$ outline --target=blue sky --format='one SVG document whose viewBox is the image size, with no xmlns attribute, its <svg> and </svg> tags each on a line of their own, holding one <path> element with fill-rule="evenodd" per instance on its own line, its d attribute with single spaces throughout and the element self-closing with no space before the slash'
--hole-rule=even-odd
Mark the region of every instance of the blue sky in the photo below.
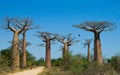
<svg viewBox="0 0 120 75">
<path fill-rule="evenodd" d="M 16 16 L 23 17 L 28 17 L 33 18 L 34 25 L 40 25 L 41 29 L 38 31 L 47 31 L 52 33 L 56 33 L 63 34 L 73 33 L 73 36 L 78 36 L 76 35 L 81 34 L 81 37 L 77 37 L 76 39 L 80 39 L 82 41 L 70 47 L 70 50 L 74 53 L 72 54 L 81 53 L 86 55 L 87 51 L 81 44 L 83 41 L 84 43 L 84 39 L 93 38 L 93 34 L 89 32 L 75 28 L 72 27 L 72 25 L 78 24 L 85 21 L 107 21 L 114 22 L 116 25 L 116 29 L 110 32 L 105 32 L 101 34 L 101 41 L 102 45 L 103 57 L 110 57 L 114 55 L 119 52 L 120 52 L 119 41 L 120 43 L 120 34 L 119 36 L 120 30 L 120 0 L 0 0 L 0 19 L 4 18 L 5 16 L 14 17 L 18 17 Z M 27 41 L 31 42 L 33 44 L 27 48 L 32 54 L 38 58 L 46 56 L 45 55 L 45 48 L 44 48 L 37 46 L 36 45 L 40 43 L 43 43 L 40 38 L 32 35 L 37 33 L 38 30 L 34 30 L 32 31 L 28 31 L 27 34 Z M 5 30 L 0 29 L 0 49 L 4 49 L 10 46 L 11 45 L 7 42 L 10 40 L 12 40 L 13 34 L 12 32 Z M 61 56 L 60 46 L 62 46 L 62 44 L 58 43 L 54 45 L 52 45 L 51 50 L 51 57 L 53 58 L 57 58 Z M 91 51 L 93 51 L 93 44 L 91 44 Z"/>
</svg>

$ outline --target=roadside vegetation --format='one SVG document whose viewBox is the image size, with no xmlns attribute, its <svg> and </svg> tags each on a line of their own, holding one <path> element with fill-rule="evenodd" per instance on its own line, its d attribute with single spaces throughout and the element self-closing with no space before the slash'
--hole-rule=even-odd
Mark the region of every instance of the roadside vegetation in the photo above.
<svg viewBox="0 0 120 75">
<path fill-rule="evenodd" d="M 84 56 L 80 54 L 75 54 L 77 55 L 70 55 L 70 58 L 69 63 L 65 65 L 61 63 L 59 63 L 59 64 L 58 66 L 58 62 L 61 62 L 63 61 L 59 59 L 61 58 L 56 59 L 55 61 L 55 58 L 53 63 L 52 61 L 53 67 L 49 69 L 43 69 L 45 70 L 41 73 L 37 75 L 120 75 L 120 62 L 119 64 L 120 60 L 120 54 L 118 55 L 116 55 L 109 59 L 104 60 L 104 61 L 103 65 L 98 65 L 98 63 L 96 62 L 90 61 L 92 62 L 88 62 L 86 56 Z M 57 66 L 54 66 L 55 65 Z"/>
<path fill-rule="evenodd" d="M 11 70 L 11 61 L 12 63 L 11 54 L 11 50 L 9 47 L 8 49 L 4 49 L 0 51 L 0 75 L 6 75 L 6 73 L 11 72 L 15 72 Z M 34 68 L 38 66 L 44 66 L 45 62 L 44 63 L 44 58 L 41 58 L 37 60 L 32 54 L 27 51 L 26 56 L 27 54 L 27 64 L 26 62 L 27 67 L 25 68 L 21 68 L 23 67 L 21 66 L 20 67 L 21 69 L 18 71 L 24 71 L 22 70 L 30 69 L 31 65 L 33 69 Z M 20 51 L 20 57 L 22 57 L 22 53 Z M 22 62 L 20 62 L 20 66 L 21 64 L 22 66 Z M 22 58 L 19 59 L 22 60 Z"/>
</svg>

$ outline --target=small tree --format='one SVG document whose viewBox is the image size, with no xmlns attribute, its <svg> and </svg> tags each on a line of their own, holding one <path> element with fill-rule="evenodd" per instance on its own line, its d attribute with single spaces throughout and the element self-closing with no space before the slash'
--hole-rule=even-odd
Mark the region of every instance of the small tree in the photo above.
<svg viewBox="0 0 120 75">
<path fill-rule="evenodd" d="M 63 48 L 62 52 L 63 51 L 62 53 L 62 57 L 64 61 L 63 60 L 64 64 L 66 64 L 70 61 L 69 60 L 68 56 L 69 58 L 68 53 L 69 55 L 68 49 L 69 51 L 69 46 L 71 46 L 75 43 L 79 42 L 79 40 L 75 40 L 75 37 L 72 37 L 72 34 L 69 34 L 65 35 L 59 35 L 57 38 L 57 40 L 63 44 L 64 45 Z"/>
<path fill-rule="evenodd" d="M 45 66 L 45 62 L 43 57 L 42 57 L 36 61 L 37 66 Z"/>
<path fill-rule="evenodd" d="M 40 37 L 43 41 L 44 42 L 46 43 L 46 51 L 45 64 L 45 68 L 51 68 L 51 60 L 50 56 L 51 58 L 50 51 L 51 41 L 55 41 L 57 35 L 55 34 L 54 34 L 47 32 L 38 32 L 39 35 L 37 36 Z"/>
<path fill-rule="evenodd" d="M 85 48 L 87 45 L 88 51 L 87 56 L 88 62 L 91 62 L 91 58 L 90 49 L 90 45 L 92 41 L 92 39 L 86 39 L 84 44 L 83 44 Z"/>
<path fill-rule="evenodd" d="M 27 29 L 25 28 L 31 24 L 31 20 L 27 18 L 17 18 L 19 17 L 15 18 L 7 18 L 9 17 L 5 18 L 4 23 L 4 24 L 6 27 L 5 28 L 13 32 L 14 34 L 12 42 L 12 66 L 11 67 L 13 71 L 19 70 L 20 66 L 19 59 L 19 34 L 23 31 Z"/>
<path fill-rule="evenodd" d="M 106 21 L 101 21 L 99 22 L 93 21 L 89 22 L 85 22 L 78 25 L 74 25 L 74 27 L 86 30 L 87 31 L 95 33 L 94 34 L 94 61 L 96 61 L 100 64 L 102 64 L 103 63 L 102 56 L 101 44 L 100 37 L 100 33 L 105 31 L 109 31 L 113 29 L 114 24 Z"/>
<path fill-rule="evenodd" d="M 10 69 L 11 64 L 11 60 L 12 52 L 11 48 L 6 48 L 8 49 L 4 49 L 0 51 L 0 55 L 2 58 L 3 56 L 6 61 L 7 59 L 7 62 L 4 62 L 0 64 L 3 65 L 5 63 L 7 63 L 6 67 L 7 65 Z M 1 62 L 1 61 L 0 60 L 0 62 Z M 2 68 L 2 67 L 1 66 L 1 68 Z"/>
</svg>

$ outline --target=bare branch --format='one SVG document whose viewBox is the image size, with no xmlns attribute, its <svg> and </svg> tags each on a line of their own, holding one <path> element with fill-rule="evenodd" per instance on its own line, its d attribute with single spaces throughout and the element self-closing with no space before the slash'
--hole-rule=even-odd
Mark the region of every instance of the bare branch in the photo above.
<svg viewBox="0 0 120 75">
<path fill-rule="evenodd" d="M 58 35 L 47 32 L 39 32 L 38 30 L 38 34 L 40 34 L 36 36 L 40 37 L 43 41 L 44 42 L 45 42 L 49 40 L 49 41 L 53 41 L 54 42 L 57 36 Z"/>
<path fill-rule="evenodd" d="M 70 46 L 75 44 L 76 43 L 80 42 L 80 40 L 76 40 L 71 42 L 68 44 Z"/>
<path fill-rule="evenodd" d="M 89 22 L 85 22 L 78 25 L 74 25 L 73 27 L 74 27 L 86 30 L 87 31 L 101 33 L 103 31 L 109 31 L 113 29 L 114 27 L 114 23 L 109 22 L 105 21 L 95 22 L 97 21 L 93 21 Z"/>
<path fill-rule="evenodd" d="M 90 45 L 93 40 L 94 39 L 86 39 L 84 43 L 82 43 L 84 46 L 84 48 L 89 45 Z"/>
<path fill-rule="evenodd" d="M 47 45 L 43 44 L 38 44 L 37 46 L 45 47 Z"/>
<path fill-rule="evenodd" d="M 72 34 L 68 34 L 66 35 L 59 35 L 57 38 L 58 41 L 64 44 L 65 43 L 69 44 L 67 45 L 69 46 L 73 45 L 73 44 L 78 42 L 78 40 L 75 40 L 75 37 L 72 37 Z"/>
<path fill-rule="evenodd" d="M 19 31 L 19 33 L 20 33 L 25 30 L 29 30 L 31 25 L 32 25 L 32 20 L 27 18 L 24 18 L 21 22 L 22 27 Z"/>
<path fill-rule="evenodd" d="M 17 30 L 9 25 L 12 24 L 13 20 L 11 17 L 11 19 L 7 17 L 5 19 L 5 23 L 7 27 L 4 29 L 9 29 L 14 32 Z"/>
<path fill-rule="evenodd" d="M 10 18 L 6 17 L 4 21 L 3 19 L 3 23 L 5 27 L 3 28 L 8 29 L 14 32 L 16 31 L 20 34 L 22 31 L 26 31 L 35 27 L 32 27 L 33 24 L 32 19 L 26 18 L 20 18 L 18 17 L 14 18 Z"/>
</svg>

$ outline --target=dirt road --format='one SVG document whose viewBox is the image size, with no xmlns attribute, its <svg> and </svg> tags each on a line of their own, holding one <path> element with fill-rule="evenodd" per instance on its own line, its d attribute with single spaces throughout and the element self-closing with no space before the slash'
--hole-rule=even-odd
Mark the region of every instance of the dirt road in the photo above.
<svg viewBox="0 0 120 75">
<path fill-rule="evenodd" d="M 11 74 L 7 74 L 10 75 L 36 75 L 41 72 L 43 72 L 41 71 L 45 68 L 43 67 L 39 67 L 31 70 L 26 70 L 24 71 Z"/>
</svg>

